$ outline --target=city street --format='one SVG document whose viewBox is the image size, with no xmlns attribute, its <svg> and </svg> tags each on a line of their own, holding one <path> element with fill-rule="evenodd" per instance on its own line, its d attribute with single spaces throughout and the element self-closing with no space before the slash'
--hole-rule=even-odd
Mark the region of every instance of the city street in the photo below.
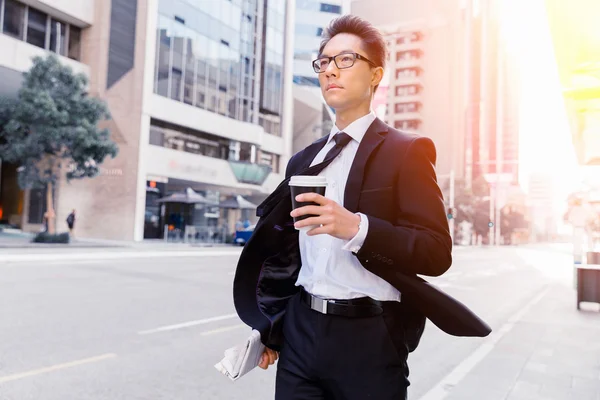
<svg viewBox="0 0 600 400">
<path fill-rule="evenodd" d="M 210 251 L 191 257 L 143 256 L 144 249 L 138 249 L 140 257 L 77 260 L 52 257 L 42 261 L 0 262 L 0 400 L 163 399 L 231 399 L 260 400 L 273 398 L 275 369 L 254 371 L 233 384 L 212 367 L 222 357 L 223 351 L 244 339 L 250 332 L 235 315 L 231 297 L 232 280 L 239 249 L 227 248 L 211 256 Z M 593 310 L 577 315 L 572 287 L 572 259 L 566 247 L 548 246 L 457 248 L 454 253 L 454 265 L 445 275 L 432 281 L 464 302 L 493 327 L 493 335 L 484 339 L 449 337 L 429 323 L 418 350 L 410 356 L 410 399 L 518 399 L 557 398 L 597 399 L 600 392 L 600 354 L 598 345 L 589 348 L 587 366 L 581 377 L 574 372 L 562 392 L 555 388 L 548 389 L 544 380 L 558 351 L 545 347 L 537 357 L 547 356 L 547 364 L 523 354 L 534 350 L 538 339 L 546 337 L 535 325 L 534 319 L 546 314 L 537 310 L 552 299 L 568 316 L 555 315 L 557 321 L 571 321 L 588 337 L 590 347 L 600 331 L 600 316 Z M 540 382 L 521 382 L 534 360 Z M 561 365 L 569 363 L 571 353 L 562 355 Z M 547 331 L 561 332 L 560 325 Z"/>
</svg>

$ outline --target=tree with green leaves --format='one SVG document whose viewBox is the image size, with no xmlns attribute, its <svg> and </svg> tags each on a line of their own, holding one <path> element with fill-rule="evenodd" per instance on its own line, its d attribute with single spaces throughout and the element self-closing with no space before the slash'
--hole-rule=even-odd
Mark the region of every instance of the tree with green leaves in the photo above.
<svg viewBox="0 0 600 400">
<path fill-rule="evenodd" d="M 502 211 L 501 224 L 501 235 L 504 237 L 505 243 L 510 243 L 511 236 L 515 231 L 527 228 L 527 222 L 524 215 L 520 212 L 514 208 L 510 206 L 505 206 Z"/>
<path fill-rule="evenodd" d="M 97 128 L 100 121 L 110 118 L 107 107 L 101 99 L 88 96 L 87 89 L 88 81 L 85 75 L 74 73 L 71 68 L 60 63 L 56 56 L 51 55 L 46 58 L 35 57 L 31 69 L 24 74 L 24 81 L 16 99 L 3 98 L 0 102 L 0 157 L 9 162 L 19 165 L 18 172 L 19 186 L 23 189 L 46 188 L 48 233 L 55 234 L 55 215 L 52 192 L 58 180 L 64 175 L 67 180 L 98 176 L 99 167 L 107 156 L 116 157 L 118 150 L 116 144 L 111 140 L 109 130 Z"/>
<path fill-rule="evenodd" d="M 456 211 L 455 217 L 455 228 L 454 237 L 458 239 L 459 227 L 461 223 L 466 222 L 470 223 L 475 234 L 478 235 L 486 236 L 488 231 L 489 215 L 489 185 L 481 175 L 472 182 L 469 188 L 464 179 L 456 179 L 455 184 L 455 194 L 454 203 Z M 446 182 L 442 188 L 445 193 L 449 191 L 449 183 Z"/>
</svg>

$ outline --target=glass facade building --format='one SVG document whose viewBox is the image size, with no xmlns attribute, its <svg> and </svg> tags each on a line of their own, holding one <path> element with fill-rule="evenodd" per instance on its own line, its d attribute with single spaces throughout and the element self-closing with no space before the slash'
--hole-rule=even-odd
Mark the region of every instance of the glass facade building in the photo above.
<svg viewBox="0 0 600 400">
<path fill-rule="evenodd" d="M 283 34 L 286 2 L 273 0 L 237 0 L 225 1 L 203 0 L 160 0 L 157 34 L 154 93 L 238 120 L 262 125 L 267 133 L 280 136 L 280 120 L 282 97 Z"/>
<path fill-rule="evenodd" d="M 294 59 L 295 63 L 293 82 L 296 84 L 307 86 L 319 86 L 318 78 L 312 69 L 311 65 L 311 61 L 317 57 L 323 31 L 330 21 L 342 14 L 342 6 L 340 0 L 331 0 L 331 2 L 324 2 L 316 0 L 297 0 L 296 5 L 297 11 L 296 15 Z"/>
<path fill-rule="evenodd" d="M 263 15 L 265 19 L 262 28 L 262 36 L 261 75 L 260 108 L 259 123 L 267 132 L 280 135 L 280 128 L 282 105 L 283 84 L 282 80 L 283 64 L 284 38 L 285 10 L 285 2 L 278 0 L 263 0 Z"/>
</svg>

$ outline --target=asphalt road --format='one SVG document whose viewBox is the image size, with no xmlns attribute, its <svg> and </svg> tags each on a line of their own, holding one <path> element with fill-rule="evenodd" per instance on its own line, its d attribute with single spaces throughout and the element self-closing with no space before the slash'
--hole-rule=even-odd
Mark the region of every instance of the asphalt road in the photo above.
<svg viewBox="0 0 600 400">
<path fill-rule="evenodd" d="M 273 398 L 275 369 L 254 371 L 233 384 L 212 367 L 222 356 L 224 350 L 243 340 L 250 332 L 235 315 L 231 296 L 232 280 L 237 257 L 234 250 L 230 255 L 194 257 L 156 257 L 77 261 L 53 259 L 29 262 L 0 263 L 0 400 L 165 399 L 236 399 L 253 400 Z M 454 253 L 454 265 L 447 274 L 433 281 L 464 302 L 496 329 L 500 327 L 541 291 L 549 281 L 569 279 L 568 254 L 552 248 L 533 247 L 523 248 L 459 248 Z M 411 373 L 410 399 L 419 399 L 458 366 L 464 366 L 465 360 L 485 342 L 481 339 L 457 338 L 446 335 L 429 323 L 420 346 L 409 358 Z"/>
</svg>

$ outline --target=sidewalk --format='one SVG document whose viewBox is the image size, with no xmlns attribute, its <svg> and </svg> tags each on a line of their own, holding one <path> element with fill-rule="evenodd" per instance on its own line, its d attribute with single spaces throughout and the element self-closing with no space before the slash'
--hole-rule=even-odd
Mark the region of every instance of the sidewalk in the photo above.
<svg viewBox="0 0 600 400">
<path fill-rule="evenodd" d="M 576 291 L 566 284 L 551 283 L 529 303 L 523 312 L 495 331 L 480 348 L 478 360 L 469 360 L 450 374 L 443 382 L 420 400 L 436 400 L 539 400 L 543 399 L 578 400 L 600 400 L 600 315 L 597 304 L 582 304 L 582 311 L 576 311 Z"/>
<path fill-rule="evenodd" d="M 187 249 L 211 247 L 236 247 L 235 245 L 218 243 L 182 243 L 166 242 L 161 239 L 155 239 L 140 241 L 127 241 L 79 238 L 73 238 L 70 243 L 64 244 L 32 243 L 35 234 L 23 232 L 19 230 L 5 229 L 0 229 L 0 252 L 3 249 L 19 249 L 28 248 L 32 249 L 39 248 L 57 249 L 80 248 L 134 248 L 171 249 L 175 250 L 180 249 Z"/>
<path fill-rule="evenodd" d="M 124 258 L 177 257 L 191 257 L 211 255 L 223 255 L 240 254 L 242 247 L 228 244 L 212 243 L 168 243 L 162 240 L 145 240 L 140 242 L 91 239 L 82 239 L 76 238 L 68 244 L 56 244 L 34 243 L 30 242 L 34 235 L 17 231 L 0 231 L 0 262 L 22 262 L 52 260 L 90 260 Z"/>
</svg>

